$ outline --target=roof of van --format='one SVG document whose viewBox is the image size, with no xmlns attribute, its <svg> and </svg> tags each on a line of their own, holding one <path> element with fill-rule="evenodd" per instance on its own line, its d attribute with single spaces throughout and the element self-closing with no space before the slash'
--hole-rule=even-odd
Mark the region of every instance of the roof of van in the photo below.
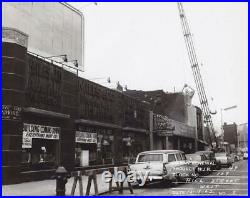
<svg viewBox="0 0 250 198">
<path fill-rule="evenodd" d="M 212 151 L 199 151 L 195 152 L 196 154 L 205 153 L 215 153 Z"/>
<path fill-rule="evenodd" d="M 149 151 L 145 151 L 138 154 L 142 154 L 157 153 L 165 153 L 166 154 L 171 153 L 175 153 L 179 152 L 183 153 L 183 151 L 177 150 L 153 150 Z"/>
</svg>

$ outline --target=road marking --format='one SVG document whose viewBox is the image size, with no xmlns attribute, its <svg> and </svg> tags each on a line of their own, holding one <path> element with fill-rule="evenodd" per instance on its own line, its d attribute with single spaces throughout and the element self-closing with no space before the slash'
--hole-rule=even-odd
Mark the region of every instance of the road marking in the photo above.
<svg viewBox="0 0 250 198">
<path fill-rule="evenodd" d="M 213 188 L 213 189 L 210 190 L 249 190 L 247 189 L 222 189 Z M 193 188 L 170 188 L 173 190 L 179 190 L 192 189 L 193 191 Z M 198 189 L 201 190 L 207 190 L 205 189 Z"/>
<path fill-rule="evenodd" d="M 212 175 L 208 176 L 203 176 L 200 178 L 210 177 L 214 178 L 215 177 L 231 177 L 244 178 L 248 178 L 248 176 L 238 176 L 234 175 L 236 176 L 222 175 L 217 175 L 213 176 Z"/>
<path fill-rule="evenodd" d="M 201 185 L 205 184 L 210 185 L 248 185 L 248 183 L 218 183 L 204 182 L 197 182 L 193 181 L 195 182 L 173 182 L 171 183 L 180 184 L 196 184 Z"/>
</svg>

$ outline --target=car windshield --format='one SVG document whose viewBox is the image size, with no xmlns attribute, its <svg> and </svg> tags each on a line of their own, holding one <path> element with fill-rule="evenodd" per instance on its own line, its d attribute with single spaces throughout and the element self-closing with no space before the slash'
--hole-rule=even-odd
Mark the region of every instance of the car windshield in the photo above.
<svg viewBox="0 0 250 198">
<path fill-rule="evenodd" d="M 181 153 L 177 153 L 176 155 L 177 161 L 181 161 L 182 159 Z"/>
<path fill-rule="evenodd" d="M 188 159 L 188 160 L 195 161 L 201 161 L 201 156 L 199 155 L 186 155 Z"/>
<path fill-rule="evenodd" d="M 218 157 L 222 156 L 226 156 L 226 153 L 215 153 L 215 156 Z"/>
<path fill-rule="evenodd" d="M 185 154 L 184 153 L 180 154 L 182 155 L 182 160 L 187 160 Z"/>
<path fill-rule="evenodd" d="M 151 162 L 158 161 L 162 162 L 163 160 L 163 155 L 161 154 L 142 154 L 140 155 L 139 156 L 137 162 Z"/>
<path fill-rule="evenodd" d="M 201 155 L 201 158 L 204 162 L 204 160 L 208 160 L 209 158 L 205 155 Z"/>
</svg>

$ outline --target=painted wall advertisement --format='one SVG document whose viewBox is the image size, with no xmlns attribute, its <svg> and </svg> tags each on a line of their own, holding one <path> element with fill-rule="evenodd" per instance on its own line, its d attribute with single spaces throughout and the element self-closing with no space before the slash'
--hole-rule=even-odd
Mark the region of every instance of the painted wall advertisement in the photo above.
<svg viewBox="0 0 250 198">
<path fill-rule="evenodd" d="M 24 123 L 23 134 L 22 148 L 32 148 L 32 138 L 45 139 L 59 140 L 60 129 L 60 127 L 44 126 L 45 125 L 30 124 Z"/>
</svg>

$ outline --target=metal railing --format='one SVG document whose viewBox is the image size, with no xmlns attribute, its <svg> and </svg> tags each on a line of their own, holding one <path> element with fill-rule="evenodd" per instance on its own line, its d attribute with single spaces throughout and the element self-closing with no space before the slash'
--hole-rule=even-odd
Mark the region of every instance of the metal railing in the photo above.
<svg viewBox="0 0 250 198">
<path fill-rule="evenodd" d="M 30 51 L 27 51 L 27 53 L 36 57 L 52 64 L 62 68 L 63 69 L 68 68 L 67 72 L 68 71 L 71 72 L 77 75 L 77 77 L 81 77 L 79 75 L 79 70 L 80 72 L 84 72 L 84 71 L 78 68 L 68 65 L 63 62 L 61 62 L 47 58 L 45 57 Z M 75 73 L 71 71 L 72 68 L 75 72 Z"/>
</svg>

